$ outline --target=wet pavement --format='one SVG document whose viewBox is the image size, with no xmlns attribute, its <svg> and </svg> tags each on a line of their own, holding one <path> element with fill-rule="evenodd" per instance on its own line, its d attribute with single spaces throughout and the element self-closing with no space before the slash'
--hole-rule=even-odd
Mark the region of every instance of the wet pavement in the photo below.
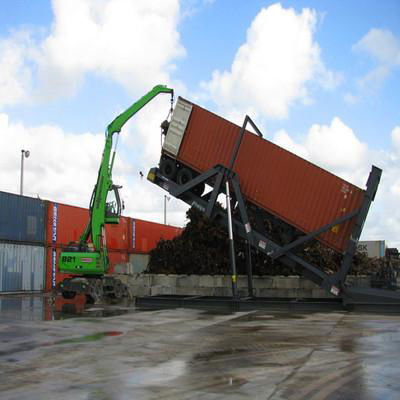
<svg viewBox="0 0 400 400">
<path fill-rule="evenodd" d="M 242 312 L 227 312 L 186 309 L 139 310 L 129 303 L 88 306 L 78 299 L 75 304 L 61 302 L 50 304 L 45 296 L 0 296 L 0 399 L 67 399 L 97 400 L 164 399 L 262 399 L 279 400 L 400 399 L 399 363 L 400 349 L 400 316 L 338 312 L 293 313 L 260 311 Z"/>
</svg>

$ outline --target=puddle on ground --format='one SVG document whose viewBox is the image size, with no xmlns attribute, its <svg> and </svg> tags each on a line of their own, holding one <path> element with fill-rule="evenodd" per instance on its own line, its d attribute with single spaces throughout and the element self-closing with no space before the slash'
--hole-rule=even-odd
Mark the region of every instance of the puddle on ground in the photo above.
<svg viewBox="0 0 400 400">
<path fill-rule="evenodd" d="M 0 352 L 1 357 L 18 353 L 34 350 L 41 347 L 47 347 L 57 345 L 75 344 L 79 344 L 93 342 L 98 341 L 105 338 L 119 336 L 123 334 L 123 332 L 117 331 L 108 331 L 104 332 L 99 332 L 94 334 L 88 335 L 55 341 L 38 343 L 33 341 L 19 343 L 17 347 L 8 349 Z M 17 362 L 20 360 L 13 358 L 8 358 L 7 361 L 10 362 Z"/>
<path fill-rule="evenodd" d="M 118 336 L 122 335 L 122 332 L 118 331 L 108 331 L 106 332 L 102 332 L 90 335 L 74 338 L 61 340 L 61 341 L 54 342 L 54 344 L 62 344 L 77 343 L 81 343 L 97 341 L 102 339 L 106 337 L 114 336 Z"/>
<path fill-rule="evenodd" d="M 134 302 L 127 299 L 123 299 L 107 303 L 94 305 L 86 303 L 86 297 L 83 295 L 78 295 L 73 299 L 65 299 L 60 296 L 53 298 L 49 296 L 39 294 L 37 295 L 12 295 L 0 297 L 0 320 L 19 320 L 28 321 L 43 320 L 47 321 L 52 320 L 58 320 L 72 318 L 82 318 L 94 322 L 95 318 L 116 316 L 128 313 L 134 310 Z"/>
</svg>

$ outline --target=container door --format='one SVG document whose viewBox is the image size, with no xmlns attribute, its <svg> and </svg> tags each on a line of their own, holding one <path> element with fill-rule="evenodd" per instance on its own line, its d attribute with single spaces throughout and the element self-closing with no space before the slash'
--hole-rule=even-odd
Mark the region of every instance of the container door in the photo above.
<svg viewBox="0 0 400 400">
<path fill-rule="evenodd" d="M 27 291 L 36 291 L 43 290 L 44 286 L 44 247 L 38 246 L 20 245 L 16 244 L 0 243 L 0 292 Z"/>
<path fill-rule="evenodd" d="M 179 98 L 176 104 L 175 108 L 168 130 L 163 146 L 163 149 L 175 157 L 178 155 L 179 150 L 183 137 L 192 109 L 192 105 L 181 98 Z"/>
</svg>

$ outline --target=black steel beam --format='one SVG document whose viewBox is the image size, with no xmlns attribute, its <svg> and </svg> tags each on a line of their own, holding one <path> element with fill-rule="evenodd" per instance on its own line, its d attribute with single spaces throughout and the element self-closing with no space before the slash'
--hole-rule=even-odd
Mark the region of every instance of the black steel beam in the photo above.
<svg viewBox="0 0 400 400">
<path fill-rule="evenodd" d="M 382 173 L 382 170 L 373 165 L 366 185 L 367 186 L 362 205 L 359 212 L 348 243 L 342 262 L 340 270 L 330 278 L 333 286 L 339 286 L 343 291 L 345 288 L 344 283 L 352 262 L 353 257 L 356 251 L 358 241 L 360 236 L 371 204 L 375 197 Z"/>
<path fill-rule="evenodd" d="M 358 214 L 360 210 L 356 210 L 348 214 L 337 219 L 330 223 L 325 225 L 318 229 L 308 234 L 303 236 L 296 240 L 284 246 L 279 250 L 270 255 L 272 259 L 276 259 L 282 256 L 282 255 L 311 240 L 335 226 L 343 223 L 353 218 Z"/>
<path fill-rule="evenodd" d="M 229 165 L 229 170 L 232 170 L 238 154 L 240 147 L 245 131 L 247 124 L 250 123 L 250 124 L 256 132 L 258 136 L 262 138 L 263 137 L 261 132 L 256 125 L 248 115 L 246 115 L 242 126 L 239 135 L 237 142 L 236 142 L 234 150 Z"/>
</svg>

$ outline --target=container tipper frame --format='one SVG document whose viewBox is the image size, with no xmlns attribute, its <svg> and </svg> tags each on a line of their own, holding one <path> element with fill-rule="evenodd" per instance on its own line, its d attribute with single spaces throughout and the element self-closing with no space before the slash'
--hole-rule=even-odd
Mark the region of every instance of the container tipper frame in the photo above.
<svg viewBox="0 0 400 400">
<path fill-rule="evenodd" d="M 371 204 L 375 197 L 380 180 L 382 172 L 378 167 L 372 166 L 366 185 L 364 197 L 360 208 L 329 223 L 310 233 L 306 234 L 287 244 L 281 245 L 266 237 L 262 230 L 256 228 L 250 223 L 246 201 L 242 194 L 240 183 L 240 178 L 232 169 L 238 154 L 247 125 L 250 124 L 258 135 L 262 137 L 261 133 L 250 117 L 246 116 L 234 149 L 233 154 L 228 166 L 217 165 L 182 184 L 176 182 L 163 175 L 160 168 L 152 168 L 148 174 L 148 180 L 164 189 L 171 195 L 198 209 L 224 227 L 228 226 L 228 211 L 217 204 L 217 198 L 221 193 L 226 194 L 225 186 L 228 181 L 232 193 L 231 204 L 233 209 L 232 222 L 234 234 L 244 239 L 247 244 L 247 282 L 248 298 L 254 298 L 253 287 L 251 252 L 251 246 L 269 257 L 273 258 L 290 267 L 300 267 L 304 276 L 324 289 L 341 299 L 344 306 L 365 306 L 378 304 L 387 305 L 400 311 L 400 293 L 396 291 L 381 289 L 351 287 L 346 285 L 346 279 Z M 353 219 L 355 220 L 347 247 L 344 253 L 339 271 L 330 275 L 321 270 L 295 253 L 296 249 L 334 227 Z M 212 190 L 205 194 L 199 194 L 198 188 L 206 184 L 211 186 Z M 236 270 L 232 267 L 232 284 L 234 298 L 236 291 Z"/>
</svg>

